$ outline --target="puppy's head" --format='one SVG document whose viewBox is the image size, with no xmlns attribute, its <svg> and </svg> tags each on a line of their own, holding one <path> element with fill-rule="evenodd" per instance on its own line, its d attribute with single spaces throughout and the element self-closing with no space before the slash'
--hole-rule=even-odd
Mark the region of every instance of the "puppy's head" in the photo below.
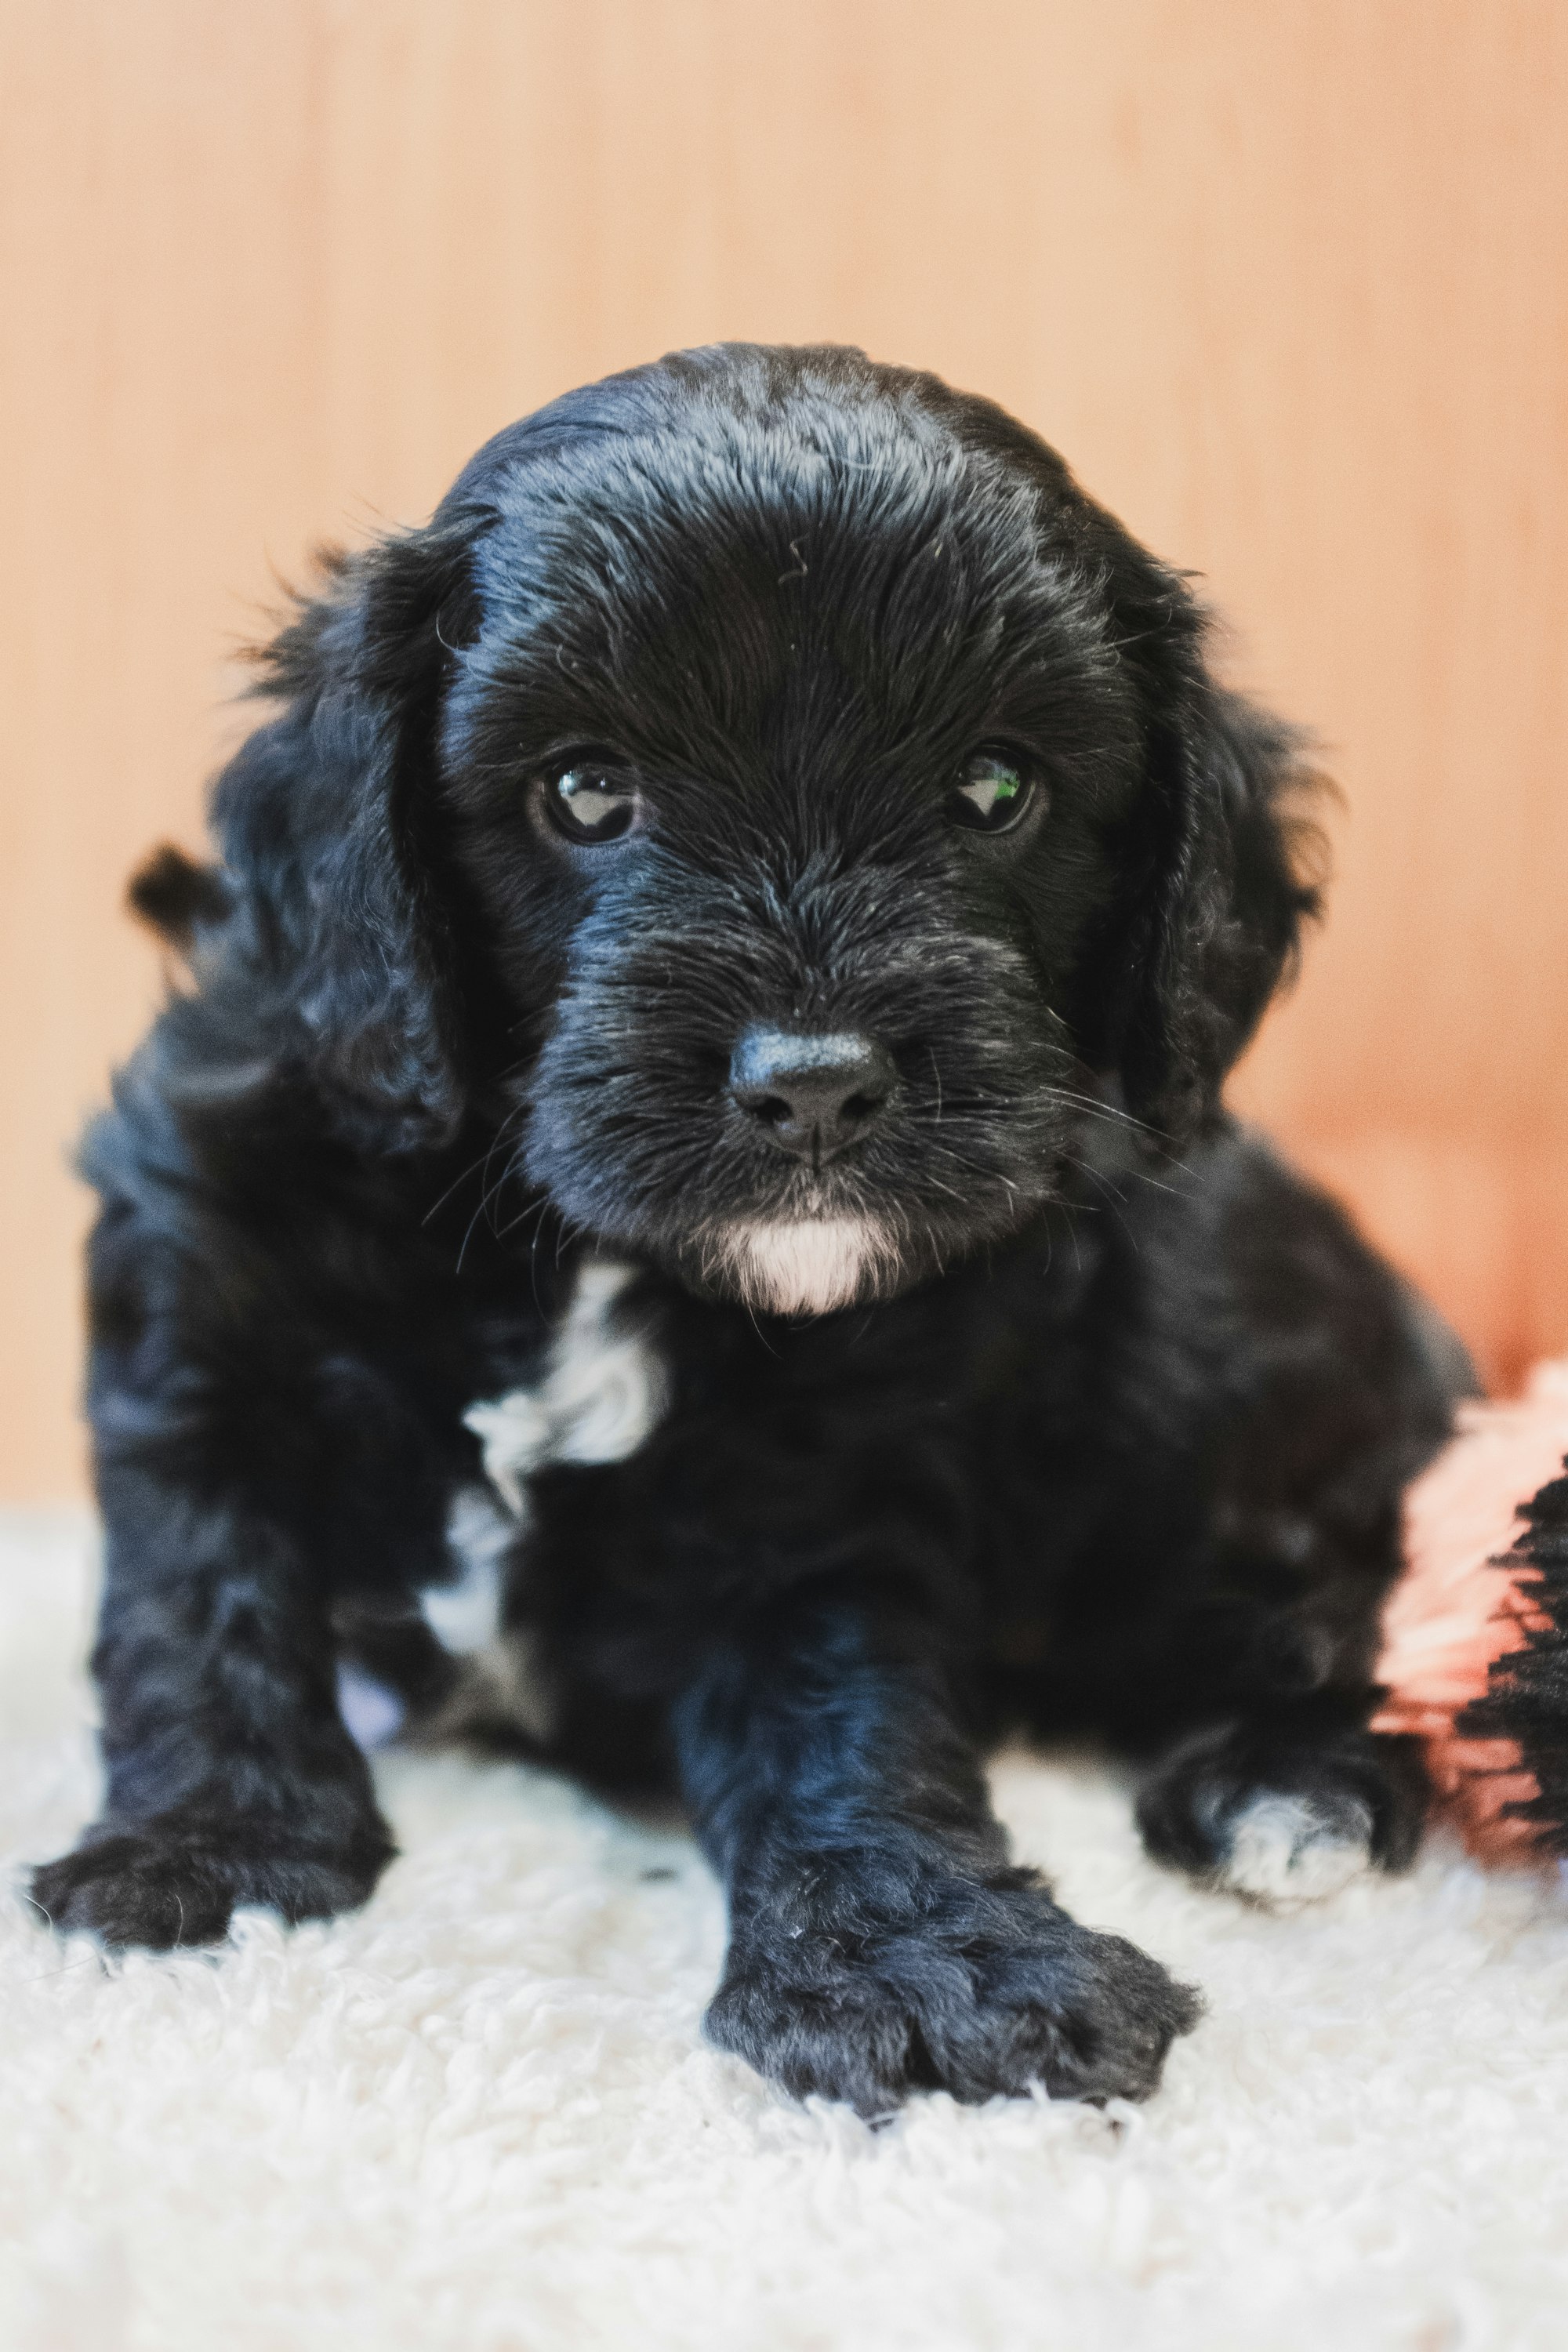
<svg viewBox="0 0 1568 2352">
<path fill-rule="evenodd" d="M 1079 490 L 1055 455 L 991 405 L 847 352 L 728 347 L 679 356 L 572 395 L 499 436 L 470 464 L 428 528 L 345 563 L 273 650 L 271 681 L 289 707 L 239 758 L 217 798 L 228 864 L 270 909 L 268 935 L 318 1080 L 405 1149 L 453 1127 L 477 1092 L 500 1117 L 519 1171 L 567 1221 L 710 1290 L 782 1312 L 822 1312 L 893 1290 L 1026 1222 L 1058 1192 L 1086 1118 L 1110 1107 L 1176 1143 L 1215 1110 L 1219 1086 L 1279 975 L 1311 895 L 1292 871 L 1286 798 L 1298 775 L 1287 733 L 1215 687 L 1203 667 L 1201 619 L 1185 590 Z"/>
</svg>

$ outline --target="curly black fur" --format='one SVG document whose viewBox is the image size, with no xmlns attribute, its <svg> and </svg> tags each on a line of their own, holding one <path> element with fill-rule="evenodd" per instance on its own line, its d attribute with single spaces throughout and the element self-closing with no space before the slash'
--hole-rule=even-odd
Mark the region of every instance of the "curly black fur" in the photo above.
<svg viewBox="0 0 1568 2352">
<path fill-rule="evenodd" d="M 1213 1874 L 1246 1801 L 1272 1790 L 1402 1861 L 1420 1810 L 1405 1753 L 1367 1732 L 1379 1604 L 1396 1567 L 1400 1488 L 1447 1430 L 1447 1380 L 1418 1310 L 1333 1208 L 1226 1119 L 1218 1095 L 1316 905 L 1300 853 L 1305 769 L 1290 732 L 1214 683 L 1190 593 L 1078 488 L 1058 457 L 992 405 L 845 351 L 725 348 L 679 356 L 568 396 L 488 445 L 426 528 L 341 560 L 265 657 L 275 709 L 216 785 L 220 873 L 155 864 L 138 901 L 190 949 L 194 982 L 161 1016 L 84 1146 L 103 1207 L 91 1248 L 91 1408 L 109 1568 L 95 1666 L 103 1696 L 104 1819 L 34 1885 L 56 1923 L 126 1944 L 215 1938 L 241 1902 L 306 1918 L 363 1898 L 391 1850 L 333 1688 L 345 1653 L 400 1685 L 417 1725 L 478 1722 L 606 1786 L 677 1786 L 730 1893 L 732 1946 L 709 2031 L 785 2084 L 880 2110 L 911 2086 L 1144 2095 L 1196 2006 L 1152 1959 L 1074 1924 L 1005 1852 L 979 1759 L 1005 1732 L 1100 1733 L 1152 1763 L 1142 1818 L 1156 1852 Z M 542 1379 L 584 1265 L 598 1251 L 636 1270 L 615 1312 L 662 1366 L 662 1413 L 626 1459 L 542 1458 L 509 1539 L 504 1631 L 545 1700 L 515 1707 L 432 1640 L 416 1596 L 452 1578 L 448 1513 L 483 1477 L 466 1409 Z M 753 1026 L 873 1041 L 876 1116 L 837 1158 L 785 1156 L 729 1086 L 736 1038 Z M 551 830 L 549 780 L 584 747 L 637 783 L 645 822 L 618 843 L 584 847 Z M 837 1312 L 770 1314 L 745 1250 L 829 1226 L 851 1236 Z M 997 838 L 952 828 L 951 788 L 975 747 L 1002 745 L 1038 782 L 1024 820 Z"/>
</svg>

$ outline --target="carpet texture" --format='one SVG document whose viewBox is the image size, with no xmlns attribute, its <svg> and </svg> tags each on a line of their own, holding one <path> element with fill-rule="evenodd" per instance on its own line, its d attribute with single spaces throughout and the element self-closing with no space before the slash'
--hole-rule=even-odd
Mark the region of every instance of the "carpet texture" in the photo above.
<svg viewBox="0 0 1568 2352">
<path fill-rule="evenodd" d="M 1141 1858 L 1123 1787 L 1100 1768 L 1005 1759 L 995 1786 L 1020 1856 L 1045 1865 L 1081 1919 L 1130 1935 L 1204 1989 L 1211 2008 L 1150 2107 L 1098 2112 L 1037 2099 L 966 2111 L 930 2097 L 878 2132 L 837 2109 L 801 2110 L 700 2043 L 699 2017 L 719 1965 L 723 1921 L 714 1885 L 682 1835 L 618 1821 L 550 1776 L 447 1759 L 382 1758 L 377 1773 L 403 1852 L 364 1914 L 291 1934 L 252 1914 L 224 1954 L 103 1963 L 87 1945 L 57 1946 L 16 1891 L 20 1864 L 58 1852 L 91 1809 L 95 1780 L 80 1662 L 89 1628 L 92 1545 L 82 1522 L 15 1517 L 0 1523 L 0 1852 L 9 1866 L 0 1926 L 0 2344 L 5 2352 L 1556 2352 L 1568 2338 L 1568 1893 L 1557 1879 L 1483 1871 L 1439 1843 L 1405 1882 L 1358 1883 L 1315 1911 L 1274 1917 L 1191 1891 Z"/>
</svg>

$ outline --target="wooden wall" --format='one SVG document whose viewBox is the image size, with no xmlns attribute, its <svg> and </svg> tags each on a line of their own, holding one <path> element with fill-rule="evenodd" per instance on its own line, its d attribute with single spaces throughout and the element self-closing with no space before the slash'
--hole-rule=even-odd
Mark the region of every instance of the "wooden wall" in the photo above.
<svg viewBox="0 0 1568 2352">
<path fill-rule="evenodd" d="M 4 1162 L 0 1492 L 47 1498 L 76 1488 L 79 1200 L 63 1166 L 72 1133 L 156 995 L 155 958 L 118 913 L 123 875 L 153 837 L 197 838 L 204 776 L 236 728 L 225 663 L 312 541 L 425 513 L 475 444 L 561 388 L 668 347 L 721 337 L 850 340 L 999 395 L 1062 447 L 1088 484 L 1164 555 L 1198 570 L 1236 626 L 1233 671 L 1319 730 L 1346 796 L 1332 921 L 1237 1089 L 1432 1289 L 1501 1382 L 1568 1337 L 1568 688 L 1567 12 L 1558 0 L 0 0 L 0 711 Z"/>
</svg>

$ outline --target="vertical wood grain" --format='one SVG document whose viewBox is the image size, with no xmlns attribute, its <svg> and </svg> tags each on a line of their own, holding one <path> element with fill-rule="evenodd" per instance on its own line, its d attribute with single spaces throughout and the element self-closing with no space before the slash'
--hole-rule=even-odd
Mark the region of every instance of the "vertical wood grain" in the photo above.
<svg viewBox="0 0 1568 2352">
<path fill-rule="evenodd" d="M 229 656 L 313 541 L 426 513 L 467 453 L 499 425 L 571 383 L 676 345 L 728 336 L 850 340 L 994 394 L 1058 442 L 1086 482 L 1233 617 L 1232 669 L 1316 728 L 1347 798 L 1331 923 L 1240 1079 L 1237 1097 L 1350 1198 L 1503 1378 L 1568 1337 L 1568 800 L 1563 779 L 1568 595 L 1568 215 L 1560 149 L 1568 90 L 1568 12 L 1548 0 L 0 0 L 0 1036 L 5 1093 L 0 1493 L 48 1496 L 76 1486 L 79 1200 L 64 1154 L 157 995 L 156 959 L 117 913 L 125 871 L 156 836 L 198 837 L 203 778 L 237 730 Z"/>
</svg>

